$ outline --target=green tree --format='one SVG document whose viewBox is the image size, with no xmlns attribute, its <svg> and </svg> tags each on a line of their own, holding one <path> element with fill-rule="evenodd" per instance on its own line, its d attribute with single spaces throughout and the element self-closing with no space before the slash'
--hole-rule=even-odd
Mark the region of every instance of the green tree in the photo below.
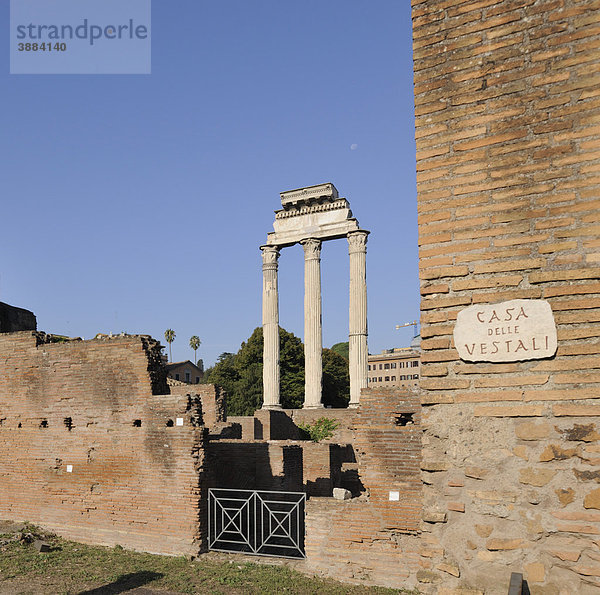
<svg viewBox="0 0 600 595">
<path fill-rule="evenodd" d="M 334 344 L 331 348 L 331 352 L 332 351 L 336 353 L 343 357 L 347 360 L 349 360 L 349 342 L 342 342 Z"/>
<path fill-rule="evenodd" d="M 205 382 L 214 383 L 224 388 L 227 394 L 228 415 L 249 415 L 262 406 L 263 337 L 262 328 L 258 327 L 252 334 L 247 341 L 243 342 L 237 354 L 223 353 L 214 366 L 206 371 Z M 304 400 L 304 351 L 302 341 L 292 333 L 280 328 L 280 371 L 281 403 L 284 408 L 301 408 Z M 345 407 L 349 399 L 349 387 L 348 364 L 344 358 L 326 348 L 323 353 L 323 404 L 339 407 Z"/>
<path fill-rule="evenodd" d="M 349 365 L 348 360 L 332 349 L 323 349 L 323 350 L 322 360 L 323 364 L 323 396 L 322 401 L 324 405 L 336 408 L 342 408 L 348 406 L 350 396 L 349 393 L 350 382 L 349 375 Z"/>
<path fill-rule="evenodd" d="M 203 380 L 204 383 L 212 383 L 224 388 L 228 395 L 233 394 L 234 386 L 235 381 L 240 377 L 235 367 L 235 354 L 228 352 L 223 352 L 218 358 L 216 364 L 212 367 L 206 370 Z"/>
<path fill-rule="evenodd" d="M 199 337 L 195 335 L 190 338 L 189 342 L 190 346 L 194 352 L 194 364 L 198 363 L 197 362 L 196 353 L 201 343 L 201 341 Z"/>
<path fill-rule="evenodd" d="M 175 340 L 176 334 L 172 329 L 167 329 L 164 334 L 164 335 L 166 341 L 169 345 L 169 358 L 172 363 L 171 345 L 174 340 Z"/>
</svg>

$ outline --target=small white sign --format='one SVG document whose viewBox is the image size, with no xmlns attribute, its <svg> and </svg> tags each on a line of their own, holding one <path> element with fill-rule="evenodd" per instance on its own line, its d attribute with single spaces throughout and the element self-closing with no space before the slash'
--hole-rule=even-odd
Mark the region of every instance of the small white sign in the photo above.
<svg viewBox="0 0 600 595">
<path fill-rule="evenodd" d="M 398 491 L 390 491 L 389 494 L 389 501 L 399 501 L 400 497 L 400 495 Z"/>
<path fill-rule="evenodd" d="M 183 426 L 184 424 L 184 422 L 183 418 L 176 418 L 176 426 Z"/>
<path fill-rule="evenodd" d="M 67 473 L 71 473 L 73 470 L 73 465 L 68 464 L 66 467 L 66 469 Z"/>
</svg>

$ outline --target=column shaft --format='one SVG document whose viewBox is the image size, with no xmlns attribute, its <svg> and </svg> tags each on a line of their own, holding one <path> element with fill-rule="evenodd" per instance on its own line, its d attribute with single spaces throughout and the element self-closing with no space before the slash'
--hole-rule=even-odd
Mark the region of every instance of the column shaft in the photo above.
<svg viewBox="0 0 600 595">
<path fill-rule="evenodd" d="M 262 246 L 263 268 L 263 300 L 262 304 L 263 314 L 262 318 L 264 346 L 263 351 L 263 409 L 280 409 L 280 363 L 278 293 L 278 268 L 279 248 L 275 246 Z"/>
<path fill-rule="evenodd" d="M 367 297 L 366 274 L 366 247 L 368 232 L 364 231 L 359 231 L 348 234 L 350 265 L 349 331 L 350 407 L 358 407 L 361 389 L 367 387 L 367 367 L 368 355 L 367 336 L 368 332 L 367 325 Z"/>
<path fill-rule="evenodd" d="M 322 319 L 321 296 L 320 256 L 321 248 L 321 240 L 309 239 L 301 242 L 303 246 L 305 255 L 305 280 L 304 321 L 305 378 L 305 393 L 304 408 L 322 408 Z"/>
</svg>

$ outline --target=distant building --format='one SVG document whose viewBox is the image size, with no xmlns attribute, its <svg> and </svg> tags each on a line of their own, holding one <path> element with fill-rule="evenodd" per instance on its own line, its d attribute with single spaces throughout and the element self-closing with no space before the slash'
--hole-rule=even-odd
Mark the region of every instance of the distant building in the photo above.
<svg viewBox="0 0 600 595">
<path fill-rule="evenodd" d="M 186 361 L 170 363 L 166 364 L 168 378 L 189 384 L 199 384 L 203 376 L 203 370 L 189 360 Z"/>
<path fill-rule="evenodd" d="M 368 356 L 368 387 L 417 387 L 419 383 L 420 371 L 420 337 L 415 337 L 410 347 L 384 350 L 380 354 Z"/>
</svg>

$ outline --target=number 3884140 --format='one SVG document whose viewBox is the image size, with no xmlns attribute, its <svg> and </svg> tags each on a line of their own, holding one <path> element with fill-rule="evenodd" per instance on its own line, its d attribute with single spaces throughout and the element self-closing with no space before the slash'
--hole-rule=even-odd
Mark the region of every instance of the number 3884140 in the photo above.
<svg viewBox="0 0 600 595">
<path fill-rule="evenodd" d="M 33 52 L 42 51 L 52 51 L 63 52 L 67 50 L 67 44 L 58 42 L 53 44 L 51 43 L 18 43 L 18 51 L 35 51 Z"/>
</svg>

